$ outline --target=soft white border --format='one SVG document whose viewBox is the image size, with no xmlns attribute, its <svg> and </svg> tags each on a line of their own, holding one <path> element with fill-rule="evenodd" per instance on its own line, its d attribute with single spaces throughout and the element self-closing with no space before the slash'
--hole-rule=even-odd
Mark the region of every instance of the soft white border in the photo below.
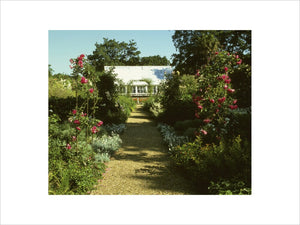
<svg viewBox="0 0 300 225">
<path fill-rule="evenodd" d="M 94 223 L 117 224 L 167 223 L 172 224 L 256 224 L 286 224 L 299 223 L 299 53 L 299 1 L 240 2 L 234 1 L 206 2 L 202 1 L 130 2 L 13 2 L 3 1 L 1 5 L 1 162 L 1 224 L 90 224 Z M 253 196 L 47 196 L 47 97 L 48 31 L 56 29 L 102 29 L 145 29 L 149 30 L 196 29 L 251 29 L 253 37 L 253 187 Z"/>
</svg>

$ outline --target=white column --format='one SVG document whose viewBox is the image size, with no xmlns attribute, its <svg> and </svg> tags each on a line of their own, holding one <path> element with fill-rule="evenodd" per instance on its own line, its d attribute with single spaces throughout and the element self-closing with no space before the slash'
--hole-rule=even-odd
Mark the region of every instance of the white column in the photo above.
<svg viewBox="0 0 300 225">
<path fill-rule="evenodd" d="M 127 94 L 127 86 L 125 86 L 125 94 Z"/>
<path fill-rule="evenodd" d="M 148 86 L 145 86 L 145 93 L 148 93 Z"/>
<path fill-rule="evenodd" d="M 138 92 L 138 88 L 139 87 L 135 86 L 135 91 L 136 95 Z"/>
</svg>

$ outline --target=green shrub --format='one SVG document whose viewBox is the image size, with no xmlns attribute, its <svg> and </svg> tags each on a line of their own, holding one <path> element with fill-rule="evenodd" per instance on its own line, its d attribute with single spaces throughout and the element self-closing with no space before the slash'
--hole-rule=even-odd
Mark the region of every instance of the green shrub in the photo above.
<svg viewBox="0 0 300 225">
<path fill-rule="evenodd" d="M 93 187 L 102 176 L 105 169 L 105 165 L 95 159 L 95 154 L 90 144 L 86 143 L 84 140 L 86 136 L 82 135 L 77 136 L 77 148 L 75 143 L 72 139 L 69 127 L 70 125 L 66 123 L 62 124 L 59 124 L 59 118 L 56 114 L 49 117 L 49 128 L 48 147 L 49 151 L 48 156 L 48 168 L 49 190 L 49 194 L 63 195 L 70 194 L 85 194 L 93 188 Z M 68 143 L 71 148 L 66 148 Z M 80 133 L 84 134 L 84 132 Z"/>
<path fill-rule="evenodd" d="M 174 161 L 176 165 L 185 170 L 187 175 L 198 185 L 200 191 L 204 193 L 208 191 L 209 182 L 221 179 L 231 179 L 234 177 L 239 177 L 241 181 L 243 181 L 248 188 L 251 184 L 251 151 L 250 146 L 245 140 L 243 143 L 239 136 L 234 139 L 235 140 L 222 141 L 218 144 L 204 144 L 200 137 L 197 137 L 194 142 L 189 142 L 175 148 L 171 157 Z"/>
<path fill-rule="evenodd" d="M 163 108 L 159 100 L 159 97 L 157 96 L 152 96 L 148 98 L 147 99 L 147 100 L 143 102 L 143 110 L 150 113 L 150 116 L 155 119 L 156 119 L 162 114 L 163 110 Z"/>
<path fill-rule="evenodd" d="M 216 182 L 211 181 L 210 184 L 210 186 L 208 188 L 210 194 L 227 195 L 251 195 L 251 188 L 249 188 L 243 181 L 236 179 L 238 178 L 232 178 L 234 179 L 227 180 L 221 179 Z"/>
</svg>

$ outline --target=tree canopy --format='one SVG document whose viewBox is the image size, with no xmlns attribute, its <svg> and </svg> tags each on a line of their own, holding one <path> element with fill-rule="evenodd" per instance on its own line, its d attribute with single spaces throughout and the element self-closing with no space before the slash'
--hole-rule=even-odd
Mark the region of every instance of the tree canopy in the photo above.
<svg viewBox="0 0 300 225">
<path fill-rule="evenodd" d="M 96 43 L 95 45 L 96 49 L 93 52 L 93 54 L 88 56 L 88 58 L 93 66 L 95 67 L 97 71 L 103 71 L 105 65 L 114 66 L 124 66 L 145 65 L 169 65 L 170 63 L 166 56 L 162 57 L 158 55 L 152 56 L 140 57 L 140 52 L 137 47 L 137 43 L 133 40 L 130 40 L 129 43 L 123 42 L 125 41 L 120 42 L 113 39 L 103 38 L 103 44 Z"/>
<path fill-rule="evenodd" d="M 183 30 L 179 31 L 176 31 L 172 37 L 173 42 L 176 49 L 179 53 L 172 55 L 172 66 L 176 66 L 174 68 L 182 73 L 189 74 L 193 74 L 203 65 L 207 64 L 213 53 L 218 51 L 225 50 L 231 52 L 235 52 L 241 56 L 242 56 L 245 63 L 250 64 L 251 62 L 251 31 L 232 31 L 228 30 L 224 31 L 192 30 Z"/>
</svg>

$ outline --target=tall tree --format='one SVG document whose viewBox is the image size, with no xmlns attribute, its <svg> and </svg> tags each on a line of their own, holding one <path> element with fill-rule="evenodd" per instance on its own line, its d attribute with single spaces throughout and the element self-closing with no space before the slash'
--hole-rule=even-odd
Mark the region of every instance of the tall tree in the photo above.
<svg viewBox="0 0 300 225">
<path fill-rule="evenodd" d="M 122 65 L 133 65 L 139 62 L 139 58 L 140 50 L 139 52 L 136 46 L 136 42 L 132 41 L 131 39 L 129 43 L 123 42 L 119 42 L 114 39 L 103 38 L 103 42 L 102 44 L 96 43 L 95 46 L 96 48 L 93 52 L 93 54 L 88 56 L 88 58 L 93 66 L 95 66 L 96 70 L 99 71 L 103 71 L 105 65 L 113 66 Z"/>
<path fill-rule="evenodd" d="M 200 68 L 200 66 L 206 64 L 210 56 L 211 52 L 217 51 L 220 45 L 218 40 L 215 35 L 215 31 L 199 31 L 183 30 L 181 31 L 176 31 L 172 37 L 174 45 L 176 49 L 180 53 L 172 55 L 173 60 L 172 65 L 183 74 L 194 74 L 196 70 Z"/>
<path fill-rule="evenodd" d="M 141 57 L 140 62 L 139 64 L 142 65 L 146 65 L 144 66 L 149 65 L 149 66 L 160 65 L 164 66 L 166 65 L 170 65 L 170 61 L 165 57 L 167 56 L 162 57 L 158 55 L 153 56 Z"/>
</svg>

